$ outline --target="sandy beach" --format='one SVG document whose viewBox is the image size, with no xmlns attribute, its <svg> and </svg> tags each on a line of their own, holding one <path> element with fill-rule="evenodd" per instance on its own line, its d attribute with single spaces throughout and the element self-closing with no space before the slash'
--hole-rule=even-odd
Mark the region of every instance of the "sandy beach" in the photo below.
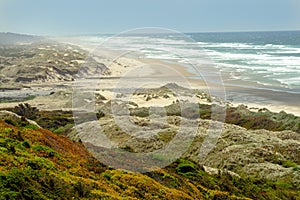
<svg viewBox="0 0 300 200">
<path fill-rule="evenodd" d="M 131 88 L 131 92 L 137 89 L 144 88 L 157 88 L 170 83 L 175 83 L 184 87 L 196 89 L 207 92 L 214 96 L 217 94 L 220 98 L 225 100 L 231 105 L 235 107 L 242 104 L 247 105 L 252 111 L 256 111 L 261 108 L 266 108 L 273 112 L 277 112 L 284 111 L 295 115 L 300 116 L 300 108 L 299 104 L 300 94 L 280 91 L 273 91 L 265 89 L 259 89 L 254 85 L 236 86 L 228 85 L 226 81 L 228 77 L 224 74 L 219 77 L 217 72 L 214 77 L 205 77 L 205 72 L 200 75 L 192 72 L 188 66 L 180 63 L 162 60 L 145 58 L 134 55 L 128 55 L 123 52 L 104 49 L 94 49 L 90 46 L 72 43 L 72 45 L 77 45 L 81 48 L 90 52 L 92 57 L 109 68 L 111 74 L 100 76 L 96 74 L 88 80 L 85 80 L 84 85 L 85 89 L 91 89 L 99 91 L 108 99 L 113 98 L 114 93 L 119 89 L 126 89 Z M 31 89 L 25 92 L 36 94 L 41 92 L 42 96 L 51 91 L 58 91 L 64 88 L 70 92 L 66 98 L 59 99 L 55 101 L 51 98 L 47 98 L 37 95 L 38 97 L 27 102 L 43 109 L 62 109 L 67 110 L 72 108 L 71 100 L 71 92 L 75 82 L 52 82 L 50 83 L 35 83 L 27 84 L 26 87 Z M 159 105 L 165 105 L 173 103 L 174 99 L 156 99 L 155 101 L 143 102 L 139 101 L 140 106 Z M 16 106 L 18 103 L 1 103 L 0 108 Z"/>
<path fill-rule="evenodd" d="M 256 85 L 245 85 L 244 87 L 227 85 L 225 83 L 221 85 L 217 83 L 211 83 L 199 78 L 205 78 L 191 72 L 188 67 L 178 63 L 163 61 L 163 60 L 139 58 L 127 58 L 122 57 L 123 60 L 127 60 L 127 62 L 136 64 L 137 67 L 138 65 L 147 66 L 147 70 L 143 71 L 143 76 L 149 76 L 159 78 L 157 80 L 163 84 L 168 82 L 173 82 L 181 85 L 185 87 L 190 87 L 208 92 L 210 90 L 216 90 L 216 91 L 225 89 L 225 97 L 228 102 L 235 107 L 242 104 L 247 105 L 253 111 L 257 111 L 258 109 L 265 108 L 273 112 L 283 112 L 290 113 L 300 117 L 300 106 L 299 104 L 300 94 L 280 91 L 274 91 L 260 88 L 256 88 Z M 127 74 L 132 68 L 118 68 L 118 74 Z M 176 75 L 182 76 L 178 79 Z M 226 80 L 225 74 L 222 78 Z"/>
</svg>

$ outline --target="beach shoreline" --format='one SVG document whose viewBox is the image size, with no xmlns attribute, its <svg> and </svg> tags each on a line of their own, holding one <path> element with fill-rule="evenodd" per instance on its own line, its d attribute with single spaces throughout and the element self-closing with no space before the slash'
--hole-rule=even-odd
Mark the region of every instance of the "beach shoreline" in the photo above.
<svg viewBox="0 0 300 200">
<path fill-rule="evenodd" d="M 130 54 L 124 54 L 124 52 L 113 50 L 94 49 L 90 46 L 86 46 L 82 44 L 75 43 L 71 43 L 90 53 L 90 56 L 94 57 L 97 61 L 105 64 L 110 70 L 112 74 L 101 76 L 107 78 L 112 77 L 116 77 L 116 79 L 105 79 L 100 81 L 101 89 L 113 89 L 118 87 L 126 82 L 126 77 L 132 78 L 128 80 L 130 86 L 143 87 L 149 88 L 162 86 L 168 83 L 175 83 L 184 87 L 198 89 L 212 94 L 220 92 L 220 96 L 227 101 L 229 105 L 236 107 L 243 104 L 249 107 L 252 111 L 256 111 L 260 109 L 265 108 L 273 112 L 284 112 L 300 116 L 300 108 L 298 100 L 300 98 L 300 94 L 281 91 L 274 91 L 262 88 L 256 88 L 256 85 L 244 85 L 246 86 L 230 85 L 227 84 L 228 76 L 220 73 L 216 73 L 217 84 L 213 82 L 214 77 L 210 77 L 206 80 L 205 74 L 196 74 L 189 70 L 189 66 L 176 62 L 170 62 L 166 60 L 146 58 Z M 48 90 L 57 85 L 65 85 L 66 88 L 72 88 L 72 82 L 63 82 L 59 83 L 27 84 L 26 87 L 36 88 L 34 89 L 42 88 L 43 84 L 47 85 Z M 0 107 L 14 106 L 18 103 L 1 103 Z M 29 102 L 36 104 L 35 100 L 29 100 Z M 153 84 L 144 84 L 148 82 Z M 136 81 L 136 84 L 131 81 Z M 96 51 L 97 55 L 94 55 Z"/>
<path fill-rule="evenodd" d="M 131 58 L 136 59 L 141 62 L 149 64 L 154 63 L 159 64 L 163 66 L 167 66 L 171 67 L 177 71 L 191 83 L 191 87 L 208 92 L 211 90 L 225 90 L 226 99 L 232 107 L 236 107 L 243 104 L 252 109 L 252 111 L 257 111 L 260 109 L 266 108 L 272 112 L 278 113 L 282 111 L 293 115 L 300 116 L 300 106 L 299 104 L 300 94 L 296 93 L 286 92 L 282 91 L 278 91 L 266 88 L 262 88 L 257 85 L 252 84 L 250 85 L 242 85 L 246 83 L 239 85 L 227 85 L 225 82 L 224 85 L 209 83 L 204 80 L 191 78 L 189 77 L 197 77 L 198 75 L 190 71 L 187 66 L 180 63 L 170 62 L 162 60 L 146 58 Z M 225 75 L 225 79 L 229 78 Z M 207 88 L 209 84 L 211 88 Z"/>
<path fill-rule="evenodd" d="M 300 94 L 296 93 L 287 92 L 281 91 L 275 91 L 270 89 L 264 88 L 259 88 L 255 85 L 240 85 L 242 86 L 235 85 L 235 86 L 224 84 L 225 85 L 214 84 L 210 84 L 211 88 L 207 87 L 208 83 L 204 80 L 188 78 L 198 76 L 188 70 L 186 66 L 182 65 L 179 63 L 170 63 L 166 61 L 162 60 L 152 59 L 137 59 L 142 62 L 151 63 L 151 61 L 155 63 L 159 63 L 163 65 L 167 65 L 172 67 L 184 76 L 191 83 L 191 87 L 195 89 L 203 90 L 209 93 L 209 89 L 214 90 L 225 90 L 225 97 L 228 102 L 231 106 L 236 107 L 240 105 L 245 105 L 253 111 L 257 111 L 261 109 L 265 108 L 272 112 L 278 113 L 284 111 L 284 112 L 298 116 L 300 116 L 300 106 L 299 104 Z M 217 89 L 214 87 L 219 87 Z"/>
</svg>

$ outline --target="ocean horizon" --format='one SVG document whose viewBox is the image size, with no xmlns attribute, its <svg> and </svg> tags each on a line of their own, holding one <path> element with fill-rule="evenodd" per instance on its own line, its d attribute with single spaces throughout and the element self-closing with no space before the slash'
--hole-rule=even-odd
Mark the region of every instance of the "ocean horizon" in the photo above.
<svg viewBox="0 0 300 200">
<path fill-rule="evenodd" d="M 180 63 L 187 66 L 189 71 L 194 72 L 190 65 L 208 67 L 205 71 L 214 70 L 218 70 L 223 78 L 224 84 L 229 85 L 271 90 L 293 93 L 300 93 L 300 31 L 267 31 L 265 32 L 217 32 L 195 33 L 188 33 L 182 34 L 178 33 L 150 34 L 123 34 L 119 35 L 103 34 L 84 35 L 79 37 L 82 42 L 97 47 L 104 46 L 111 49 L 128 52 L 146 58 L 150 58 Z"/>
</svg>

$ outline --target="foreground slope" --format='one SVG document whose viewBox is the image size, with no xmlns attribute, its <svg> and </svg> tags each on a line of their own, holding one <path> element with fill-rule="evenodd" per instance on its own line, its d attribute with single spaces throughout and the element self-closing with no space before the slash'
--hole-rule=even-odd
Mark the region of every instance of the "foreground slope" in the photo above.
<svg viewBox="0 0 300 200">
<path fill-rule="evenodd" d="M 103 165 L 92 157 L 92 156 L 81 143 L 71 141 L 67 137 L 55 134 L 47 130 L 39 128 L 29 123 L 23 118 L 19 120 L 4 119 L 0 124 L 0 199 L 97 199 L 244 199 L 248 197 L 255 199 L 274 199 L 276 196 L 282 199 L 297 198 L 299 192 L 287 187 L 262 180 L 241 179 L 237 177 L 233 177 L 225 173 L 214 175 L 210 175 L 204 171 L 202 167 L 188 160 L 180 159 L 166 168 L 144 174 L 133 173 L 128 171 L 119 170 L 115 170 Z"/>
</svg>

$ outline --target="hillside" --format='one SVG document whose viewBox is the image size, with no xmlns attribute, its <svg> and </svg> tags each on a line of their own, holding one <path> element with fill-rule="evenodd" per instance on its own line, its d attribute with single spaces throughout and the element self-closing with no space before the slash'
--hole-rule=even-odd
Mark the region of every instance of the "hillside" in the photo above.
<svg viewBox="0 0 300 200">
<path fill-rule="evenodd" d="M 40 36 L 35 36 L 23 34 L 19 34 L 7 32 L 0 32 L 0 45 L 10 45 L 21 44 L 25 44 L 42 41 L 43 40 L 45 40 L 46 39 Z"/>
<path fill-rule="evenodd" d="M 121 199 L 240 199 L 244 199 L 247 197 L 255 199 L 273 199 L 277 197 L 284 199 L 292 198 L 297 199 L 298 192 L 291 187 L 279 182 L 271 182 L 261 179 L 247 179 L 235 177 L 225 173 L 210 175 L 199 165 L 191 161 L 184 159 L 180 159 L 164 169 L 144 174 L 133 173 L 128 171 L 113 169 L 98 162 L 85 148 L 82 143 L 72 141 L 64 136 L 55 134 L 47 130 L 39 128 L 29 123 L 23 117 L 19 120 L 5 119 L 0 122 L 0 150 L 1 154 L 0 163 L 0 199 Z"/>
<path fill-rule="evenodd" d="M 21 87 L 22 84 L 53 82 L 66 81 L 72 81 L 78 75 L 79 69 L 81 74 L 89 75 L 94 74 L 101 74 L 108 73 L 108 68 L 103 64 L 96 61 L 91 58 L 88 66 L 82 66 L 85 62 L 87 53 L 79 48 L 71 45 L 58 44 L 58 43 L 51 41 L 45 41 L 23 45 L 12 45 L 0 46 L 0 86 L 6 88 L 16 86 Z"/>
</svg>

